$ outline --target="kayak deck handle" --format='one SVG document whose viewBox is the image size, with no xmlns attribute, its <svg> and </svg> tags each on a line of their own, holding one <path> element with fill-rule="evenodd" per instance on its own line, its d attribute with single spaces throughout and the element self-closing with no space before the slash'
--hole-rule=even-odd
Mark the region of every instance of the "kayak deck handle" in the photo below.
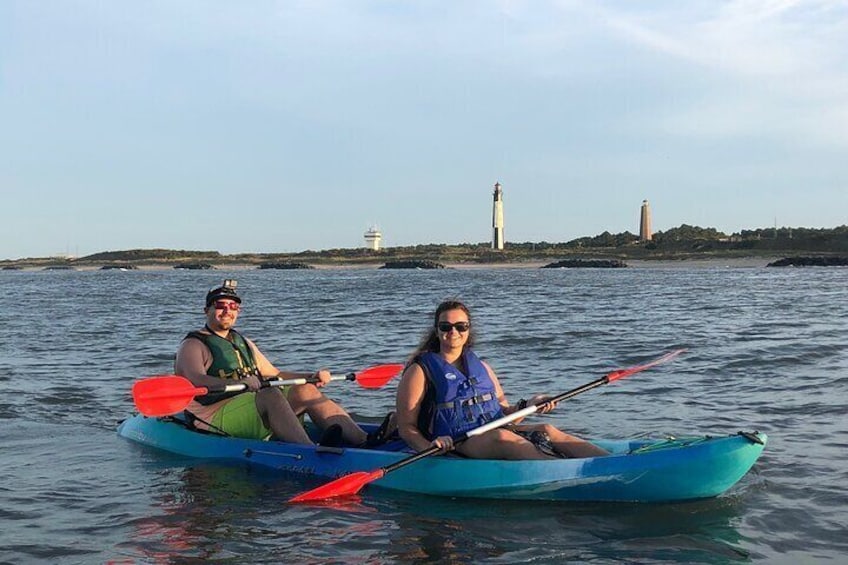
<svg viewBox="0 0 848 565">
<path fill-rule="evenodd" d="M 737 435 L 744 437 L 753 443 L 763 445 L 765 444 L 759 435 L 759 431 L 749 432 L 743 431 L 739 431 Z"/>
</svg>

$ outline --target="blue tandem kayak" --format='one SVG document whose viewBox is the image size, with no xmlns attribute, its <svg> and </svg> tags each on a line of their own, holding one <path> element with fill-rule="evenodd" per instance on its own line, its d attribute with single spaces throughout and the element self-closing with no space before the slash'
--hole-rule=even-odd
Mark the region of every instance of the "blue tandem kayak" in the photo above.
<svg viewBox="0 0 848 565">
<path fill-rule="evenodd" d="M 765 447 L 767 435 L 757 432 L 741 432 L 735 435 L 623 440 L 591 440 L 611 453 L 604 457 L 532 461 L 477 460 L 451 456 L 430 457 L 386 475 L 370 484 L 375 486 L 415 493 L 445 496 L 529 500 L 664 502 L 717 497 L 738 482 L 752 467 Z M 152 418 L 136 415 L 119 424 L 118 435 L 147 446 L 186 457 L 227 462 L 244 462 L 281 471 L 334 478 L 358 471 L 371 471 L 397 462 L 411 454 L 400 441 L 397 450 L 316 447 L 273 441 L 246 440 L 190 430 L 176 418 Z M 363 429 L 375 427 L 364 423 Z"/>
</svg>

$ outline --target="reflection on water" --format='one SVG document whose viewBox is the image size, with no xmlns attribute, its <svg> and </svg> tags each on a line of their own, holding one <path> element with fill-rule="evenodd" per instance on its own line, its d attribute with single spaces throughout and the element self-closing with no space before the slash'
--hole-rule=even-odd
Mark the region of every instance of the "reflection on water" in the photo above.
<svg viewBox="0 0 848 565">
<path fill-rule="evenodd" d="M 657 561 L 710 562 L 744 561 L 757 556 L 749 550 L 750 543 L 737 525 L 748 501 L 756 492 L 741 492 L 722 498 L 679 504 L 644 504 L 528 503 L 440 498 L 422 498 L 373 488 L 361 497 L 321 504 L 289 505 L 285 501 L 305 487 L 296 477 L 283 478 L 244 466 L 203 465 L 150 469 L 155 476 L 151 513 L 132 522 L 133 534 L 121 545 L 124 555 L 160 562 L 188 559 L 219 560 L 233 558 L 255 562 L 373 563 L 377 562 L 444 563 L 547 561 L 552 559 L 590 561 L 639 560 L 648 553 Z M 374 559 L 378 547 L 380 559 Z"/>
<path fill-rule="evenodd" d="M 733 523 L 738 516 L 737 497 L 671 505 L 526 503 L 435 499 L 422 506 L 419 499 L 393 497 L 394 508 L 381 507 L 381 511 L 398 512 L 398 535 L 393 537 L 393 545 L 408 548 L 399 558 L 419 554 L 423 560 L 440 560 L 449 556 L 457 562 L 470 562 L 480 558 L 507 563 L 552 558 L 590 560 L 634 560 L 663 546 L 678 561 L 701 562 L 712 560 L 747 558 L 748 552 L 740 546 L 742 536 Z"/>
<path fill-rule="evenodd" d="M 183 555 L 207 559 L 221 557 L 228 543 L 237 540 L 242 533 L 236 533 L 238 523 L 254 519 L 261 511 L 261 483 L 253 481 L 243 468 L 202 466 L 179 469 L 161 470 L 155 474 L 160 486 L 153 501 L 156 513 L 133 522 L 134 532 L 129 543 L 134 552 L 154 561 L 161 561 Z"/>
</svg>

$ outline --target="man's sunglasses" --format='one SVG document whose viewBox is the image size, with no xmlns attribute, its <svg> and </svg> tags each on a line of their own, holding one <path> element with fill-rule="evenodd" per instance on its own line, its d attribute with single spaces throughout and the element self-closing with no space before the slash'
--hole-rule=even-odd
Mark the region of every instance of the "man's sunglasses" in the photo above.
<svg viewBox="0 0 848 565">
<path fill-rule="evenodd" d="M 451 329 L 456 329 L 460 333 L 464 333 L 468 331 L 470 327 L 470 322 L 461 321 L 461 322 L 452 323 L 446 322 L 440 322 L 437 324 L 437 328 L 440 332 L 447 333 L 451 331 Z"/>
<path fill-rule="evenodd" d="M 227 309 L 231 311 L 239 311 L 241 307 L 239 303 L 233 302 L 216 301 L 214 304 L 214 308 L 217 310 L 223 310 Z"/>
</svg>

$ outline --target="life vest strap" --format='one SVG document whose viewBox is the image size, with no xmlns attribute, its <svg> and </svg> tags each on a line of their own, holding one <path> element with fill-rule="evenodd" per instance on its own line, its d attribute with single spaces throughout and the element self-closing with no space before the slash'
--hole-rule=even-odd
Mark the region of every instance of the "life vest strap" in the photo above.
<svg viewBox="0 0 848 565">
<path fill-rule="evenodd" d="M 474 405 L 482 403 L 487 402 L 493 399 L 494 397 L 490 392 L 485 394 L 476 396 L 465 400 L 460 403 L 460 406 L 467 406 Z M 446 402 L 437 404 L 437 408 L 449 408 L 454 406 L 454 402 Z"/>
</svg>

